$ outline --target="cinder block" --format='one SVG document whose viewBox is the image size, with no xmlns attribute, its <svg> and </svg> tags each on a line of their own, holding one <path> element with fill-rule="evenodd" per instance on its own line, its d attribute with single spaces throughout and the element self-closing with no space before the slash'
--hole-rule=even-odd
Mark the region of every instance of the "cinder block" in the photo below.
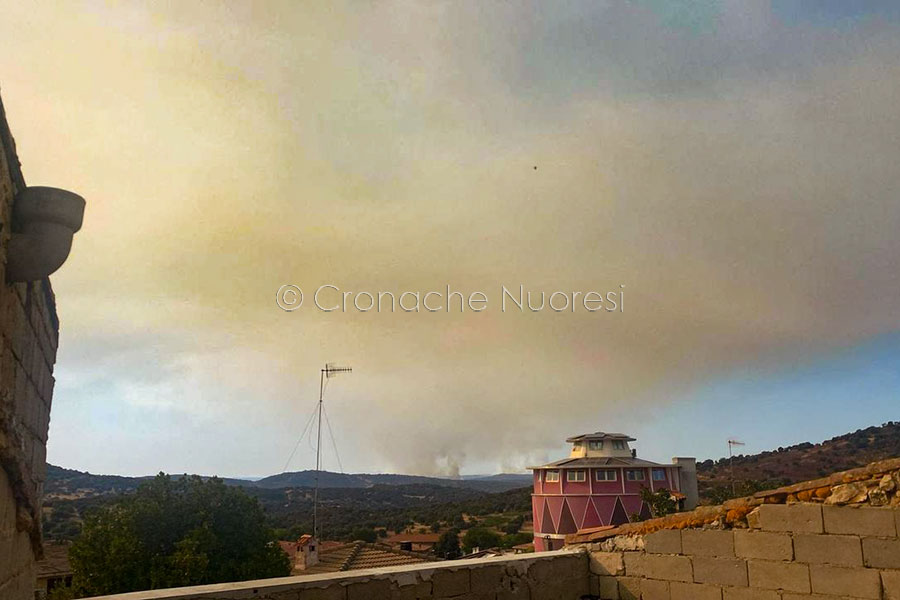
<svg viewBox="0 0 900 600">
<path fill-rule="evenodd" d="M 433 589 L 431 581 L 420 581 L 416 583 L 400 586 L 395 585 L 392 589 L 390 600 L 420 600 L 424 598 L 433 598 Z M 493 600 L 495 597 L 495 590 L 492 590 L 489 595 L 485 594 L 473 594 L 472 596 L 479 598 L 487 596 Z"/>
<path fill-rule="evenodd" d="M 748 580 L 747 565 L 745 560 L 739 559 L 704 557 L 697 556 L 692 559 L 693 565 L 694 582 L 736 586 L 748 586 Z"/>
<path fill-rule="evenodd" d="M 760 528 L 764 530 L 772 531 L 811 533 L 823 533 L 823 527 L 822 506 L 815 504 L 799 504 L 764 504 L 759 507 L 758 519 Z"/>
<path fill-rule="evenodd" d="M 470 591 L 470 569 L 439 569 L 434 572 L 432 576 L 432 582 L 434 598 L 441 598 L 450 597 L 467 593 Z"/>
<path fill-rule="evenodd" d="M 860 540 L 857 536 L 841 535 L 794 534 L 794 546 L 795 560 L 799 562 L 823 564 L 830 564 L 840 566 L 862 566 L 862 550 Z"/>
<path fill-rule="evenodd" d="M 347 600 L 364 600 L 385 599 L 390 597 L 391 591 L 391 582 L 387 579 L 373 579 L 366 581 L 352 583 L 346 587 L 346 596 Z M 331 600 L 331 596 L 324 596 L 321 598 Z M 302 600 L 306 600 L 305 596 L 301 595 Z M 340 596 L 335 597 L 340 599 Z"/>
<path fill-rule="evenodd" d="M 884 596 L 884 600 L 900 600 L 900 571 L 895 570 L 893 571 L 882 571 L 881 574 Z"/>
<path fill-rule="evenodd" d="M 684 556 L 656 555 L 633 552 L 629 552 L 624 555 L 626 574 L 632 577 L 643 577 L 653 579 L 688 582 L 693 582 L 691 562 L 689 558 Z"/>
<path fill-rule="evenodd" d="M 642 600 L 670 600 L 669 582 L 646 579 L 641 581 L 641 596 Z"/>
<path fill-rule="evenodd" d="M 722 600 L 722 589 L 711 585 L 692 583 L 672 582 L 670 586 L 670 594 L 671 600 Z"/>
<path fill-rule="evenodd" d="M 855 598 L 881 599 L 881 580 L 878 571 L 864 568 L 852 568 L 827 565 L 810 565 L 810 574 L 812 589 L 814 593 L 844 596 L 851 596 Z"/>
<path fill-rule="evenodd" d="M 791 592 L 810 593 L 809 566 L 805 564 L 756 560 L 749 560 L 748 567 L 749 583 L 751 587 L 765 589 L 790 591 Z"/>
<path fill-rule="evenodd" d="M 641 590 L 641 579 L 637 577 L 618 577 L 618 592 L 620 600 L 640 600 Z"/>
<path fill-rule="evenodd" d="M 682 536 L 680 530 L 661 530 L 644 536 L 644 550 L 649 553 L 666 554 L 678 554 L 682 553 Z"/>
<path fill-rule="evenodd" d="M 833 506 L 823 506 L 823 513 L 826 533 L 843 534 L 849 534 L 863 536 L 894 537 L 897 535 L 895 510 L 890 508 Z"/>
<path fill-rule="evenodd" d="M 793 548 L 791 535 L 784 533 L 776 533 L 760 531 L 733 530 L 736 556 L 744 558 L 755 558 L 773 560 L 793 560 Z"/>
<path fill-rule="evenodd" d="M 347 590 L 348 588 L 338 583 L 334 583 L 324 588 L 316 588 L 304 589 L 299 592 L 299 600 L 345 600 L 347 597 Z"/>
<path fill-rule="evenodd" d="M 478 568 L 474 568 L 470 570 L 470 588 L 473 593 L 478 593 L 491 592 L 495 591 L 498 587 L 504 571 L 503 567 L 496 565 L 488 565 Z"/>
<path fill-rule="evenodd" d="M 900 540 L 896 539 L 872 538 L 867 537 L 862 539 L 862 545 L 865 563 L 867 567 L 891 569 L 900 569 Z"/>
<path fill-rule="evenodd" d="M 612 576 L 598 576 L 593 579 L 596 583 L 596 589 L 592 584 L 592 593 L 599 596 L 603 600 L 618 600 L 619 598 L 617 578 Z"/>
<path fill-rule="evenodd" d="M 623 553 L 607 552 L 592 552 L 589 554 L 590 572 L 597 575 L 620 575 L 624 574 L 624 566 Z"/>
<path fill-rule="evenodd" d="M 815 594 L 804 594 L 786 593 L 782 595 L 782 600 L 855 600 L 855 599 L 846 597 L 829 595 Z"/>
<path fill-rule="evenodd" d="M 898 537 L 900 537 L 900 507 L 895 506 L 890 510 L 893 510 L 895 517 L 895 529 Z"/>
<path fill-rule="evenodd" d="M 723 600 L 782 600 L 778 592 L 770 590 L 764 590 L 746 587 L 725 587 L 723 590 Z"/>
<path fill-rule="evenodd" d="M 506 584 L 496 592 L 496 600 L 531 600 L 531 595 L 529 587 L 524 581 L 518 580 L 506 580 Z"/>
<path fill-rule="evenodd" d="M 700 556 L 734 557 L 734 539 L 732 530 L 719 530 L 683 529 L 682 534 L 682 545 L 684 554 Z"/>
</svg>

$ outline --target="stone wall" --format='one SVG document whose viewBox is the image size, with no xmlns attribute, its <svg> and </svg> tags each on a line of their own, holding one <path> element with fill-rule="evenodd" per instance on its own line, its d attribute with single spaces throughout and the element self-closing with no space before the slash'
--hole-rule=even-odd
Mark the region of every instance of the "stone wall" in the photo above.
<svg viewBox="0 0 900 600">
<path fill-rule="evenodd" d="M 583 551 L 563 551 L 481 559 L 474 559 L 375 569 L 366 569 L 341 573 L 293 577 L 122 594 L 102 597 L 111 600 L 240 600 L 245 599 L 268 600 L 425 600 L 450 598 L 480 600 L 578 600 L 588 593 L 589 580 L 588 555 Z"/>
<path fill-rule="evenodd" d="M 715 528 L 661 530 L 642 536 L 620 536 L 597 543 L 590 555 L 592 593 L 601 599 L 688 600 L 832 600 L 855 598 L 900 600 L 900 508 L 882 508 L 796 503 L 761 505 L 751 513 L 748 528 L 721 529 Z"/>
<path fill-rule="evenodd" d="M 13 199 L 24 183 L 3 109 L 0 101 L 0 599 L 9 600 L 32 599 L 35 584 L 34 561 L 41 555 L 40 506 L 46 467 L 46 445 L 54 380 L 52 375 L 58 340 L 58 325 L 53 294 L 48 280 L 26 283 L 6 284 L 5 268 L 10 233 Z"/>
<path fill-rule="evenodd" d="M 900 459 L 891 459 L 808 482 L 800 483 L 688 512 L 619 527 L 580 532 L 569 538 L 570 548 L 585 548 L 590 552 L 591 588 L 592 596 L 606 600 L 632 599 L 657 600 L 830 600 L 847 599 L 900 600 Z"/>
</svg>

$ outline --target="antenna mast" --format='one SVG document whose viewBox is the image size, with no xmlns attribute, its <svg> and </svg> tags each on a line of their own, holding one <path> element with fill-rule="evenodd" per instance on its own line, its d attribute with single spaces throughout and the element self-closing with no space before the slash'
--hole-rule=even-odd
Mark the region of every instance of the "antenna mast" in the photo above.
<svg viewBox="0 0 900 600">
<path fill-rule="evenodd" d="M 732 450 L 734 446 L 742 446 L 746 444 L 733 438 L 728 440 L 730 474 L 732 490 L 732 496 L 736 496 L 736 484 L 734 476 L 733 461 L 733 450 Z"/>
<path fill-rule="evenodd" d="M 326 363 L 324 368 L 320 372 L 320 389 L 318 405 L 317 428 L 316 461 L 314 503 L 314 529 L 313 536 L 317 541 L 319 537 L 318 512 L 319 480 L 319 476 L 321 468 L 321 449 L 322 419 L 324 388 L 326 378 L 330 378 L 342 373 L 349 373 L 353 370 L 349 367 L 340 367 L 336 366 L 331 363 Z"/>
</svg>

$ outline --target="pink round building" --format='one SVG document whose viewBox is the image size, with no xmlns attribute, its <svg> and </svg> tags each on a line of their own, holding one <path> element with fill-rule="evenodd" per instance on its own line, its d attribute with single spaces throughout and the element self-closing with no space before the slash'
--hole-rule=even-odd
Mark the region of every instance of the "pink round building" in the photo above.
<svg viewBox="0 0 900 600">
<path fill-rule="evenodd" d="M 672 464 L 661 464 L 639 459 L 628 444 L 636 440 L 626 434 L 597 432 L 568 438 L 573 447 L 568 458 L 533 468 L 534 484 L 532 497 L 535 551 L 556 550 L 564 545 L 566 535 L 582 529 L 627 523 L 632 515 L 640 515 L 641 519 L 650 518 L 650 509 L 642 500 L 640 494 L 643 487 L 654 491 L 664 488 L 676 494 L 688 511 L 697 505 L 697 488 L 695 458 L 674 458 Z"/>
</svg>

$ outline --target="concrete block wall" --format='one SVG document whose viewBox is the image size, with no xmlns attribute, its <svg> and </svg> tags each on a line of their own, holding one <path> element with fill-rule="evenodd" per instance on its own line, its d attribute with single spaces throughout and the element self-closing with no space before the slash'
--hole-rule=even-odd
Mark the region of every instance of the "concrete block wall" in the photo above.
<svg viewBox="0 0 900 600">
<path fill-rule="evenodd" d="M 746 528 L 665 529 L 641 536 L 622 536 L 591 545 L 589 555 L 591 595 L 604 600 L 803 600 L 871 599 L 876 600 L 900 600 L 900 506 L 885 507 L 824 505 L 819 503 L 794 503 L 790 504 L 762 504 L 748 516 Z"/>
<path fill-rule="evenodd" d="M 41 554 L 40 507 L 46 468 L 46 448 L 51 400 L 54 383 L 53 375 L 58 339 L 58 325 L 53 294 L 48 280 L 9 285 L 5 277 L 6 256 L 11 230 L 12 205 L 15 195 L 24 185 L 12 138 L 0 102 L 0 598 L 8 600 L 33 599 L 35 581 L 34 562 Z"/>
<path fill-rule="evenodd" d="M 579 600 L 589 593 L 588 554 L 581 551 L 557 551 L 534 554 L 453 561 L 374 569 L 365 569 L 340 573 L 293 577 L 131 593 L 100 597 L 94 600 L 400 600 L 464 599 L 479 600 Z"/>
</svg>

